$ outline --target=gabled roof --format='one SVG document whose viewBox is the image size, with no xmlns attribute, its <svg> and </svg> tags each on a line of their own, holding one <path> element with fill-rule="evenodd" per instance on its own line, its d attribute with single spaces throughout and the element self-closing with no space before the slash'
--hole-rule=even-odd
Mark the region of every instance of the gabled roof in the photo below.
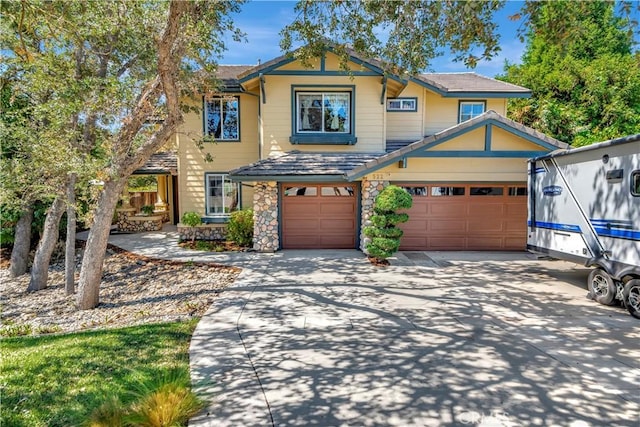
<svg viewBox="0 0 640 427">
<path fill-rule="evenodd" d="M 435 92 L 444 97 L 461 97 L 481 98 L 501 97 L 506 98 L 531 97 L 531 91 L 526 88 L 480 75 L 472 72 L 462 73 L 435 73 L 419 74 L 408 79 L 413 82 Z M 272 71 L 296 60 L 294 53 L 280 56 L 264 63 L 248 68 L 237 76 L 240 84 L 258 77 L 262 74 L 267 74 Z M 386 71 L 384 63 L 378 59 L 366 58 L 350 48 L 344 48 L 350 60 L 380 75 L 384 75 L 403 84 L 407 84 L 407 77 L 395 75 Z M 328 51 L 333 52 L 329 47 Z"/>
<path fill-rule="evenodd" d="M 532 153 L 526 151 L 509 153 L 511 155 L 520 154 L 526 157 L 530 157 L 556 149 L 566 149 L 569 145 L 498 114 L 494 110 L 490 110 L 470 120 L 458 124 L 433 135 L 427 137 L 392 152 L 376 158 L 347 172 L 348 180 L 354 180 L 371 172 L 407 157 L 417 157 L 420 153 L 461 135 L 483 126 L 494 125 L 519 136 L 541 147 L 540 152 Z M 436 153 L 446 154 L 441 152 Z"/>
<path fill-rule="evenodd" d="M 145 164 L 135 171 L 133 173 L 139 175 L 150 174 L 150 175 L 157 174 L 167 174 L 176 175 L 178 174 L 177 167 L 177 155 L 173 152 L 160 152 L 158 153 L 154 153 Z"/>
<path fill-rule="evenodd" d="M 216 77 L 222 81 L 224 90 L 230 92 L 240 92 L 241 88 L 238 76 L 243 73 L 247 70 L 252 68 L 254 65 L 218 65 L 216 72 Z"/>
<path fill-rule="evenodd" d="M 346 173 L 380 156 L 384 153 L 324 153 L 292 151 L 282 155 L 261 160 L 252 164 L 235 169 L 229 172 L 232 179 L 238 181 L 262 181 L 266 180 L 285 181 L 311 181 L 319 179 L 324 180 L 337 180 L 344 181 Z"/>
<path fill-rule="evenodd" d="M 252 79 L 280 67 L 297 60 L 294 52 L 280 56 L 256 66 L 240 74 L 238 78 L 241 83 Z M 380 61 L 375 59 L 365 58 L 352 49 L 345 46 L 345 50 L 351 61 L 363 66 L 382 75 L 384 74 L 384 64 Z M 399 76 L 389 76 L 395 79 L 400 80 Z M 335 52 L 329 46 L 328 51 L 331 52 Z"/>
<path fill-rule="evenodd" d="M 476 96 L 489 97 L 531 97 L 531 92 L 529 89 L 509 83 L 483 76 L 473 72 L 465 72 L 461 73 L 435 73 L 421 74 L 414 77 L 412 81 L 425 87 L 445 97 L 472 97 Z"/>
</svg>

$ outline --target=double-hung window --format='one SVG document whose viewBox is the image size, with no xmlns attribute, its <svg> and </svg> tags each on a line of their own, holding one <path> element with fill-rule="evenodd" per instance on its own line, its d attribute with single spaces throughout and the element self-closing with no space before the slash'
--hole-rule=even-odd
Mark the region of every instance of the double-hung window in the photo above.
<svg viewBox="0 0 640 427">
<path fill-rule="evenodd" d="M 240 209 L 240 192 L 239 183 L 233 183 L 226 174 L 207 173 L 205 176 L 206 198 L 206 216 L 211 217 L 226 217 L 232 212 Z"/>
<path fill-rule="evenodd" d="M 226 97 L 217 97 L 205 100 L 204 116 L 205 128 L 205 136 L 211 137 L 218 141 L 239 141 L 240 137 L 239 122 L 239 101 L 238 97 L 232 96 Z"/>
<path fill-rule="evenodd" d="M 314 90 L 294 90 L 292 135 L 290 142 L 298 144 L 351 144 L 355 143 L 353 116 L 353 90 L 345 91 L 315 91 Z"/>
<path fill-rule="evenodd" d="M 472 119 L 484 113 L 485 111 L 485 101 L 460 101 L 459 106 L 459 123 Z"/>
</svg>

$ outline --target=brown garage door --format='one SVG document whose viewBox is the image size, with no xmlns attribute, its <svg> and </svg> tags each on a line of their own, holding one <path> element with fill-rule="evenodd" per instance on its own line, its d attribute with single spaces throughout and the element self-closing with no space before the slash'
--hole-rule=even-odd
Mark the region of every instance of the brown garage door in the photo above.
<svg viewBox="0 0 640 427">
<path fill-rule="evenodd" d="M 401 249 L 406 250 L 524 250 L 526 245 L 527 209 L 526 184 L 472 184 L 419 184 L 413 185 L 397 184 L 409 191 L 413 196 L 413 206 L 408 212 L 410 218 L 408 222 L 399 226 L 405 231 L 401 241 Z"/>
<path fill-rule="evenodd" d="M 320 248 L 343 249 L 356 247 L 357 213 L 357 205 L 358 193 L 356 185 L 343 183 L 335 184 L 282 184 L 282 247 L 286 249 L 301 248 Z"/>
</svg>

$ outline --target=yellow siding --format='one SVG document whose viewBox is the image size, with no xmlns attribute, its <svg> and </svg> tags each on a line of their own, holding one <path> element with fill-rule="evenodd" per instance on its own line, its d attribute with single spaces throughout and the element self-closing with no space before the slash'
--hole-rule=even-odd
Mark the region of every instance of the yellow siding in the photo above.
<svg viewBox="0 0 640 427">
<path fill-rule="evenodd" d="M 456 151 L 465 150 L 484 151 L 485 145 L 485 128 L 484 126 L 447 141 L 432 148 L 430 151 Z"/>
<path fill-rule="evenodd" d="M 300 61 L 294 61 L 278 67 L 278 71 L 296 71 L 300 70 L 307 71 L 321 71 L 321 61 L 320 58 L 309 60 L 311 67 L 304 67 Z M 342 71 L 338 56 L 328 52 L 325 59 L 325 71 Z M 351 71 L 370 71 L 369 69 L 348 60 L 348 65 Z"/>
<path fill-rule="evenodd" d="M 523 182 L 527 180 L 527 159 L 495 158 L 408 158 L 406 169 L 400 168 L 396 162 L 362 178 L 364 179 L 386 180 L 410 182 Z"/>
<path fill-rule="evenodd" d="M 496 151 L 501 150 L 536 151 L 543 150 L 540 146 L 517 136 L 493 125 L 492 130 L 492 134 L 491 149 Z"/>
<path fill-rule="evenodd" d="M 458 122 L 458 110 L 459 102 L 464 99 L 452 98 L 444 98 L 437 94 L 425 89 L 425 102 L 424 135 L 432 135 L 457 124 Z M 480 99 L 476 101 L 486 101 L 485 111 L 493 110 L 502 115 L 506 115 L 506 103 L 504 99 L 500 98 Z"/>
<path fill-rule="evenodd" d="M 273 153 L 285 152 L 293 150 L 308 151 L 326 151 L 377 152 L 384 151 L 384 105 L 380 103 L 381 89 L 380 77 L 356 77 L 352 80 L 347 76 L 293 76 L 267 75 L 265 81 L 266 103 L 261 105 L 264 143 L 263 158 Z M 355 84 L 355 132 L 358 142 L 354 145 L 318 145 L 290 144 L 289 139 L 292 133 L 292 85 L 316 85 L 319 90 L 348 90 Z M 313 86 L 307 89 L 314 90 Z"/>
<path fill-rule="evenodd" d="M 230 142 L 204 143 L 204 149 L 200 150 L 194 142 L 203 136 L 203 122 L 202 111 L 188 113 L 185 117 L 185 122 L 177 135 L 178 145 L 179 191 L 179 203 L 180 217 L 185 212 L 194 211 L 204 215 L 205 209 L 205 172 L 214 172 L 225 173 L 235 168 L 254 162 L 258 160 L 258 104 L 256 96 L 240 95 L 240 142 Z M 248 187 L 243 187 L 242 194 L 242 207 L 252 207 L 253 191 Z M 208 152 L 213 158 L 213 162 L 205 162 L 205 157 Z"/>
<path fill-rule="evenodd" d="M 401 98 L 417 98 L 417 112 L 386 112 L 387 123 L 386 136 L 386 140 L 407 140 L 416 141 L 422 139 L 424 112 L 424 92 L 423 88 L 414 83 L 410 83 L 398 97 Z"/>
<path fill-rule="evenodd" d="M 302 66 L 302 64 L 298 61 L 294 61 L 279 67 L 278 66 L 278 70 L 294 71 L 295 70 L 305 70 L 309 71 L 316 70 L 321 70 L 321 62 L 319 58 L 317 59 L 313 59 L 309 61 L 311 66 L 310 68 L 306 68 Z"/>
</svg>

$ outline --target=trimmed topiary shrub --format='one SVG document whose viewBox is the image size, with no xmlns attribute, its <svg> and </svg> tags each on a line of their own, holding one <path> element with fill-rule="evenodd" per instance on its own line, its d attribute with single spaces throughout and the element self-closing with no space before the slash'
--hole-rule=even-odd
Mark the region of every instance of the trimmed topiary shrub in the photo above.
<svg viewBox="0 0 640 427">
<path fill-rule="evenodd" d="M 192 234 L 192 244 L 195 240 L 196 232 L 196 227 L 202 223 L 200 215 L 196 212 L 187 212 L 183 214 L 181 221 L 184 225 L 189 227 Z"/>
<path fill-rule="evenodd" d="M 230 214 L 229 220 L 227 226 L 227 238 L 240 246 L 247 247 L 252 246 L 253 242 L 253 234 L 254 228 L 253 213 L 253 209 L 245 209 L 243 210 L 235 211 Z"/>
<path fill-rule="evenodd" d="M 366 250 L 368 255 L 380 261 L 384 261 L 395 253 L 399 249 L 401 236 L 403 235 L 403 231 L 395 225 L 408 221 L 409 216 L 405 213 L 397 213 L 397 210 L 410 208 L 412 205 L 412 197 L 408 192 L 394 185 L 390 185 L 383 189 L 375 199 L 374 210 L 374 214 L 371 218 L 372 225 L 365 227 L 363 233 L 372 240 L 366 246 Z"/>
</svg>

